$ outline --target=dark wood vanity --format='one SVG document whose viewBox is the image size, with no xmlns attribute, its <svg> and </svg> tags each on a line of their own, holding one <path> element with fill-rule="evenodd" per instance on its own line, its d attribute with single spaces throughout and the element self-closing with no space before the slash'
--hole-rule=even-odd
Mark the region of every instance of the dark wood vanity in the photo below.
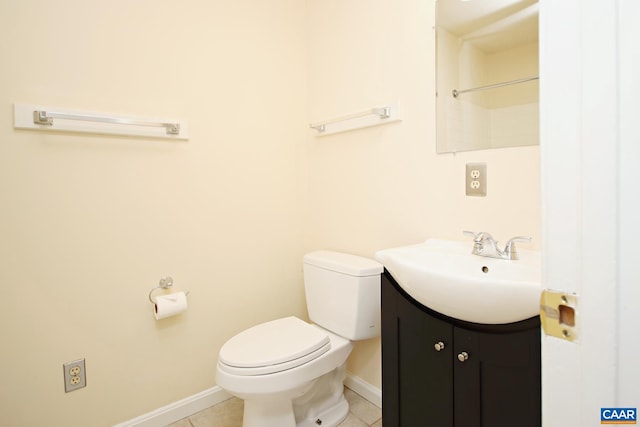
<svg viewBox="0 0 640 427">
<path fill-rule="evenodd" d="M 541 427 L 541 381 L 540 324 L 538 316 L 515 323 L 495 325 L 480 324 L 457 320 L 434 311 L 417 302 L 401 288 L 386 269 L 382 277 L 382 352 L 383 426 L 391 427 Z"/>
</svg>

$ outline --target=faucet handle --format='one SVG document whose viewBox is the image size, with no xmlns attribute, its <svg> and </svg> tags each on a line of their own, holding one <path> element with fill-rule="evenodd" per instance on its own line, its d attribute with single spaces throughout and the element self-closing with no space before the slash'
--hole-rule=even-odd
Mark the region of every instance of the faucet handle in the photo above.
<svg viewBox="0 0 640 427">
<path fill-rule="evenodd" d="M 528 236 L 517 236 L 512 238 L 507 241 L 507 246 L 509 246 L 516 242 L 525 242 L 527 243 L 531 242 L 532 238 Z"/>
<path fill-rule="evenodd" d="M 527 236 L 517 236 L 508 240 L 505 246 L 504 253 L 509 259 L 514 260 L 519 259 L 517 254 L 517 250 L 515 244 L 517 242 L 524 242 L 528 243 L 531 242 L 532 238 Z"/>
<path fill-rule="evenodd" d="M 476 238 L 477 233 L 476 233 L 472 231 L 469 231 L 465 230 L 464 229 L 463 234 L 470 237 Z"/>
<path fill-rule="evenodd" d="M 465 231 L 467 230 L 463 231 L 463 234 L 474 238 L 474 242 L 481 242 L 487 239 L 489 239 L 493 240 L 492 236 L 488 233 L 486 232 L 482 232 L 482 231 L 477 233 L 470 231 Z"/>
<path fill-rule="evenodd" d="M 473 237 L 473 248 L 471 253 L 474 255 L 486 256 L 487 250 L 485 248 L 485 244 L 489 245 L 488 253 L 492 253 L 498 250 L 496 246 L 496 242 L 489 233 L 485 232 L 480 232 L 476 233 L 471 231 L 462 231 L 465 235 Z"/>
</svg>

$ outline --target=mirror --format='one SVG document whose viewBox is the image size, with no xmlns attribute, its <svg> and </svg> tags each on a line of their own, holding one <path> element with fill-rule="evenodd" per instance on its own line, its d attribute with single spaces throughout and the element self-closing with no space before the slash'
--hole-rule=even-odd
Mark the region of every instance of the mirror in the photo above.
<svg viewBox="0 0 640 427">
<path fill-rule="evenodd" d="M 442 153 L 539 144 L 538 59 L 538 0 L 436 0 L 436 72 L 437 152 Z"/>
</svg>

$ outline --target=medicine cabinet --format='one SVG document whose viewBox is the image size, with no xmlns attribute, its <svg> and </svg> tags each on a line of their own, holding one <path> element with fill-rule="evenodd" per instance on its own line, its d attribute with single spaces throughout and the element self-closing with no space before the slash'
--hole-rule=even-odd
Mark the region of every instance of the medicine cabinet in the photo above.
<svg viewBox="0 0 640 427">
<path fill-rule="evenodd" d="M 531 145 L 539 144 L 538 59 L 538 4 L 536 0 L 436 0 L 436 69 L 437 153 L 444 153 L 473 150 Z"/>
</svg>

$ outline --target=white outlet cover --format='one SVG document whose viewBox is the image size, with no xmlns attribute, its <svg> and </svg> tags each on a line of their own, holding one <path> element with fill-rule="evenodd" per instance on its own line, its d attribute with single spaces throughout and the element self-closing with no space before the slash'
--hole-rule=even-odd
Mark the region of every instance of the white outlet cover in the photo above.
<svg viewBox="0 0 640 427">
<path fill-rule="evenodd" d="M 86 382 L 85 359 L 79 359 L 72 362 L 63 363 L 64 378 L 65 392 L 70 392 L 76 390 L 80 388 L 86 387 Z"/>
<path fill-rule="evenodd" d="M 467 163 L 465 173 L 465 195 L 470 196 L 485 197 L 487 194 L 487 167 L 486 163 Z"/>
</svg>

